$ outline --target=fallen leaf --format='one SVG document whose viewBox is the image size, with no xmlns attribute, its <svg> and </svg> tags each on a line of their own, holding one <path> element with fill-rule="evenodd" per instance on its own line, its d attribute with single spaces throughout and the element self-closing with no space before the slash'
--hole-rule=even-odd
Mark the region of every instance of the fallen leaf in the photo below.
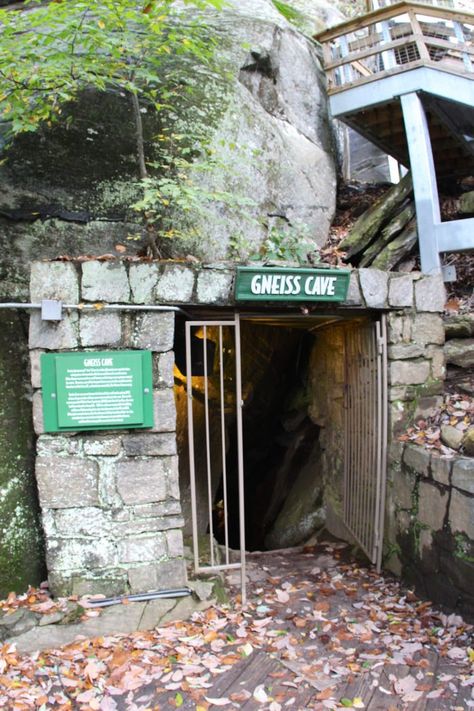
<svg viewBox="0 0 474 711">
<path fill-rule="evenodd" d="M 247 643 L 245 644 L 239 648 L 244 657 L 248 657 L 253 652 L 253 648 L 251 644 Z"/>
<path fill-rule="evenodd" d="M 244 691 L 231 693 L 230 695 L 230 699 L 234 702 L 244 702 L 248 700 L 252 696 L 250 692 L 246 690 L 242 690 Z"/>
<path fill-rule="evenodd" d="M 290 598 L 288 593 L 284 590 L 278 589 L 276 589 L 275 593 L 277 598 L 280 603 L 286 603 L 288 602 Z"/>
<path fill-rule="evenodd" d="M 333 687 L 327 687 L 321 691 L 316 695 L 316 699 L 322 701 L 331 698 L 333 694 Z"/>
<path fill-rule="evenodd" d="M 429 692 L 426 696 L 427 699 L 431 699 L 440 698 L 442 695 L 444 691 L 444 689 L 436 689 L 434 690 Z"/>
<path fill-rule="evenodd" d="M 253 693 L 253 698 L 260 703 L 267 703 L 268 699 L 268 695 L 265 691 L 263 684 L 256 687 Z"/>
</svg>

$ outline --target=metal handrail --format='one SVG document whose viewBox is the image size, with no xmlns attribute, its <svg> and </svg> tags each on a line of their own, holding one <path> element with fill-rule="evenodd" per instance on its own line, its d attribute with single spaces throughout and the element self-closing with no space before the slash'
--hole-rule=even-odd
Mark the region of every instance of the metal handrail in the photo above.
<svg viewBox="0 0 474 711">
<path fill-rule="evenodd" d="M 361 17 L 346 21 L 335 27 L 315 35 L 315 39 L 322 44 L 324 65 L 328 78 L 328 90 L 330 94 L 421 66 L 430 66 L 474 79 L 474 14 L 412 2 L 402 1 L 388 7 L 376 10 Z"/>
</svg>

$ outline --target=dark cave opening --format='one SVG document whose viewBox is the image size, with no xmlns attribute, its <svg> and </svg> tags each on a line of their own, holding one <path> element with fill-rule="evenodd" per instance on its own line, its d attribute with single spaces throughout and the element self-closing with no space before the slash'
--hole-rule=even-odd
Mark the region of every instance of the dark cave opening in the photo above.
<svg viewBox="0 0 474 711">
<path fill-rule="evenodd" d="M 341 487 L 343 465 L 344 329 L 338 317 L 322 314 L 308 318 L 240 318 L 241 350 L 244 499 L 246 549 L 250 551 L 286 548 L 303 543 L 326 525 L 327 513 L 337 501 Z M 196 528 L 200 542 L 208 550 L 210 539 L 236 550 L 240 548 L 238 475 L 236 371 L 236 353 L 233 329 L 216 325 L 211 320 L 204 330 L 196 325 L 190 345 L 193 365 L 190 381 L 186 380 L 183 333 L 178 324 L 176 344 L 175 392 L 178 417 L 178 442 L 181 500 L 185 522 L 184 535 L 192 536 L 191 517 L 192 503 L 188 444 L 189 400 L 188 389 L 192 387 L 192 397 L 196 514 Z M 227 502 L 227 537 L 225 523 L 224 498 Z M 208 378 L 204 376 L 203 362 L 206 358 Z M 226 395 L 222 399 L 222 385 Z"/>
<path fill-rule="evenodd" d="M 282 547 L 284 540 L 280 518 L 290 494 L 297 484 L 304 490 L 304 485 L 299 481 L 319 453 L 319 427 L 308 418 L 308 364 L 314 338 L 304 330 L 259 325 L 242 322 L 242 371 L 244 398 L 243 415 L 245 514 L 246 549 L 250 551 Z M 231 548 L 239 549 L 240 536 L 236 458 L 236 432 L 232 428 L 228 442 L 227 455 L 228 542 Z M 223 501 L 223 483 L 221 478 L 214 500 L 214 535 L 219 543 L 225 544 Z"/>
</svg>

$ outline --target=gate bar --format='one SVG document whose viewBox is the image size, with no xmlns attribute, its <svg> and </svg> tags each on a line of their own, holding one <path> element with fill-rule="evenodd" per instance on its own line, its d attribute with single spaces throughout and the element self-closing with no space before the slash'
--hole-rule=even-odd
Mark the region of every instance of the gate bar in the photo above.
<svg viewBox="0 0 474 711">
<path fill-rule="evenodd" d="M 186 349 L 187 404 L 188 420 L 188 438 L 191 496 L 192 527 L 194 566 L 196 573 L 199 568 L 199 552 L 197 522 L 197 504 L 195 474 L 194 430 L 193 411 L 192 380 L 191 336 L 191 329 L 192 323 L 188 321 L 185 323 L 186 335 L 185 343 Z"/>
<path fill-rule="evenodd" d="M 380 489 L 381 499 L 381 503 L 379 521 L 380 541 L 376 564 L 376 568 L 377 572 L 381 572 L 383 551 L 383 542 L 385 519 L 386 491 L 387 477 L 387 457 L 388 435 L 388 405 L 387 401 L 388 389 L 387 323 L 387 318 L 385 314 L 381 314 L 380 327 L 382 358 L 381 357 L 382 375 L 381 381 L 382 389 L 381 400 L 382 418 L 381 443 L 380 447 L 381 455 L 381 485 Z"/>
<path fill-rule="evenodd" d="M 242 391 L 240 321 L 239 314 L 235 313 L 235 321 L 186 321 L 186 348 L 188 435 L 190 478 L 194 567 L 196 573 L 205 573 L 241 569 L 241 598 L 242 606 L 246 606 L 245 539 L 244 465 L 243 460 Z M 219 565 L 215 563 L 213 543 L 212 501 L 212 474 L 208 379 L 209 371 L 207 355 L 207 330 L 210 326 L 219 328 L 219 369 L 221 424 L 224 508 L 225 536 L 225 564 Z M 195 458 L 195 449 L 192 382 L 192 353 L 191 344 L 192 328 L 203 328 L 204 403 L 206 435 L 205 433 L 210 548 L 211 565 L 199 565 L 199 559 Z M 222 327 L 234 327 L 235 347 L 236 417 L 239 506 L 240 563 L 230 563 L 228 536 L 228 511 L 227 468 L 225 458 L 225 394 L 223 334 Z"/>
<path fill-rule="evenodd" d="M 207 326 L 203 325 L 203 354 L 204 376 L 204 395 L 205 417 L 205 433 L 206 455 L 207 489 L 208 487 L 208 520 L 209 530 L 211 567 L 215 565 L 214 554 L 214 538 L 212 512 L 213 505 L 212 484 L 211 461 L 210 438 L 209 403 L 208 378 L 207 343 Z"/>
<path fill-rule="evenodd" d="M 383 315 L 380 321 L 355 329 L 345 329 L 345 365 L 346 381 L 344 391 L 345 422 L 344 427 L 345 442 L 343 523 L 376 567 L 378 572 L 381 568 L 386 489 L 387 419 L 387 380 L 386 319 Z"/>
<path fill-rule="evenodd" d="M 219 359 L 220 395 L 221 417 L 221 435 L 222 467 L 223 490 L 224 512 L 224 532 L 226 565 L 229 565 L 229 546 L 228 523 L 228 511 L 227 488 L 227 466 L 225 446 L 226 435 L 225 428 L 225 408 L 224 385 L 224 372 L 223 349 L 223 335 L 222 326 L 219 326 Z"/>
<path fill-rule="evenodd" d="M 244 489 L 243 441 L 242 408 L 243 408 L 242 389 L 241 358 L 240 315 L 236 311 L 235 316 L 235 343 L 236 365 L 236 392 L 237 434 L 238 477 L 239 493 L 239 519 L 240 541 L 241 581 L 241 601 L 242 607 L 246 605 L 246 583 L 245 538 L 245 512 Z"/>
</svg>

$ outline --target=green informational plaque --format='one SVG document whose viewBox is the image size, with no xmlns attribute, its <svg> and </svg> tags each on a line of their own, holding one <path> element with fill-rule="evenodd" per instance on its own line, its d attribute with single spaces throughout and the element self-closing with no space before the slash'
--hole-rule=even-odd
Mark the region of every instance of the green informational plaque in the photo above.
<svg viewBox="0 0 474 711">
<path fill-rule="evenodd" d="M 238 267 L 237 272 L 235 294 L 236 301 L 283 301 L 287 302 L 300 301 L 309 302 L 313 301 L 340 302 L 346 300 L 350 276 L 350 270 L 325 268 L 318 269 L 258 267 Z"/>
<path fill-rule="evenodd" d="M 153 426 L 152 358 L 150 351 L 109 351 L 105 352 L 60 353 L 41 354 L 41 372 L 43 395 L 44 428 L 46 432 L 125 428 L 144 428 Z"/>
</svg>

